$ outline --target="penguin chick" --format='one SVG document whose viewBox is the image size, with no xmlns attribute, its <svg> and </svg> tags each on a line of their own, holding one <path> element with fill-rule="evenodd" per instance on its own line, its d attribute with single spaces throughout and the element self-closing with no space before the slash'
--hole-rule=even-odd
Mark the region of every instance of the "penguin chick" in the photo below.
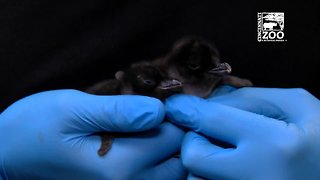
<svg viewBox="0 0 320 180">
<path fill-rule="evenodd" d="M 163 71 L 166 71 L 169 77 L 180 80 L 183 85 L 183 93 L 195 95 L 204 98 L 208 97 L 212 91 L 216 88 L 218 84 L 229 84 L 238 87 L 248 86 L 252 86 L 251 81 L 237 77 L 229 75 L 231 72 L 231 66 L 227 63 L 221 63 L 219 53 L 217 49 L 213 45 L 202 39 L 197 37 L 186 37 L 177 41 L 170 52 L 162 58 L 156 59 L 153 63 L 157 66 Z"/>
<path fill-rule="evenodd" d="M 113 95 L 122 94 L 143 95 L 157 98 L 163 100 L 167 97 L 171 95 L 182 91 L 182 83 L 176 79 L 170 78 L 156 67 L 149 63 L 145 62 L 138 63 L 132 64 L 130 68 L 124 71 L 118 71 L 115 75 L 115 79 L 111 79 L 100 82 L 90 87 L 86 91 L 87 93 L 99 95 Z"/>
<path fill-rule="evenodd" d="M 168 78 L 165 73 L 161 72 L 158 68 L 146 62 L 142 62 L 134 64 L 128 69 L 124 71 L 118 71 L 115 75 L 115 79 L 106 80 L 98 83 L 90 87 L 86 91 L 87 93 L 99 95 L 110 95 L 129 94 L 142 95 L 154 97 L 163 100 L 167 97 L 171 95 L 182 91 L 182 83 L 177 80 Z M 98 152 L 99 156 L 104 156 L 108 152 L 112 146 L 112 143 L 114 136 L 118 136 L 114 133 L 106 132 L 102 132 L 97 134 L 101 137 L 102 142 Z"/>
</svg>

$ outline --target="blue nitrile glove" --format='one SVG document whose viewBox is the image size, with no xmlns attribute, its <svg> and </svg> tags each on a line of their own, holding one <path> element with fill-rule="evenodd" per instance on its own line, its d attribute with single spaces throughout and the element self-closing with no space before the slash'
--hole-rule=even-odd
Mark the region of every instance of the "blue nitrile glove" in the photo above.
<svg viewBox="0 0 320 180">
<path fill-rule="evenodd" d="M 36 94 L 23 99 L 12 105 L 0 115 L 0 176 L 4 179 L 134 179 L 138 178 L 153 179 L 180 179 L 186 175 L 180 160 L 172 157 L 180 148 L 184 132 L 170 123 L 163 123 L 159 126 L 164 117 L 164 106 L 158 99 L 141 96 L 101 96 L 91 95 L 75 90 L 58 90 Z M 144 131 L 131 138 L 115 138 L 111 149 L 105 156 L 101 157 L 97 154 L 101 141 L 99 136 L 91 134 L 100 131 L 106 131 L 129 132 Z M 149 131 L 144 130 L 155 128 Z"/>
<path fill-rule="evenodd" d="M 292 180 L 299 179 L 316 180 L 320 180 L 320 101 L 303 89 L 293 89 L 241 88 L 232 92 L 205 100 L 200 98 L 188 95 L 177 95 L 170 98 L 165 102 L 167 114 L 171 120 L 177 124 L 187 127 L 194 131 L 187 132 L 183 142 L 181 155 L 183 164 L 190 172 L 189 178 L 193 180 L 196 176 L 211 179 L 217 179 Z M 234 145 L 236 148 L 224 148 L 212 143 L 214 138 Z"/>
</svg>

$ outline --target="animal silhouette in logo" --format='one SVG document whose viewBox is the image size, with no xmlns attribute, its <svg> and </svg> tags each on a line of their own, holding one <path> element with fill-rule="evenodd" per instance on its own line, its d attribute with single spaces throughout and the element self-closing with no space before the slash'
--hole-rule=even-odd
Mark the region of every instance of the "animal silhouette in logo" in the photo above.
<svg viewBox="0 0 320 180">
<path fill-rule="evenodd" d="M 264 30 L 273 30 L 274 26 L 277 26 L 277 23 L 273 22 L 267 22 L 269 23 L 264 23 L 263 26 Z"/>
</svg>

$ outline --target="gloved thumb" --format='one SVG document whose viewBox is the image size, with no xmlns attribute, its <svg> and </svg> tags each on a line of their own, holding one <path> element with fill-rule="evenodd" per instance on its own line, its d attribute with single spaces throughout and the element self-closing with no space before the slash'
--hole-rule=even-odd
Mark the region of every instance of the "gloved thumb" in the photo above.
<svg viewBox="0 0 320 180">
<path fill-rule="evenodd" d="M 153 128 L 161 123 L 164 117 L 164 108 L 162 103 L 157 99 L 145 96 L 129 95 L 105 96 L 100 96 L 88 94 L 77 90 L 56 90 L 54 91 L 49 91 L 36 94 L 23 99 L 14 105 L 17 106 L 23 107 L 31 109 L 31 106 L 35 114 L 45 114 L 47 118 L 46 121 L 56 121 L 52 123 L 58 127 L 61 131 L 71 133 L 91 133 L 103 131 L 118 132 L 133 132 L 142 131 Z M 43 122 L 37 122 L 40 124 Z M 7 112 L 11 109 L 10 107 Z"/>
<path fill-rule="evenodd" d="M 76 92 L 70 96 L 72 96 L 72 104 L 70 104 L 65 108 L 72 110 L 73 122 L 72 126 L 75 126 L 80 129 L 88 131 L 95 131 L 126 132 L 132 132 L 141 131 L 153 128 L 161 123 L 164 117 L 164 108 L 162 103 L 157 99 L 149 97 L 132 95 L 103 96 L 92 95 L 80 92 Z"/>
</svg>

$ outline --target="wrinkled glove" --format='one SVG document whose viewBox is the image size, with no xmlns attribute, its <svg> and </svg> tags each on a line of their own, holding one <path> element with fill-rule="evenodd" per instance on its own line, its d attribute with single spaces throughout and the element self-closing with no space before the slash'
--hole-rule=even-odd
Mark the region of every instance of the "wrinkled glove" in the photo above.
<svg viewBox="0 0 320 180">
<path fill-rule="evenodd" d="M 164 117 L 164 110 L 163 105 L 158 99 L 140 96 L 96 96 L 73 90 L 59 90 L 40 93 L 25 98 L 13 104 L 0 115 L 0 176 L 4 179 L 137 179 L 180 179 L 186 174 L 179 159 L 171 158 L 180 148 L 184 132 L 170 123 L 161 123 Z M 101 143 L 101 138 L 94 133 L 102 131 L 115 132 L 134 132 L 145 131 L 128 137 L 115 138 L 111 149 L 106 156 L 100 157 L 97 153 Z"/>
<path fill-rule="evenodd" d="M 242 88 L 226 94 L 216 93 L 217 95 L 205 100 L 200 98 L 188 95 L 177 95 L 170 98 L 166 101 L 166 109 L 169 119 L 178 124 L 187 127 L 191 130 L 186 135 L 183 142 L 181 155 L 183 164 L 190 172 L 189 179 L 198 179 L 195 177 L 201 177 L 209 179 L 224 179 L 285 180 L 304 179 L 313 180 L 320 179 L 320 101 L 303 89 Z M 218 145 L 216 139 L 233 145 L 226 148 Z"/>
</svg>

